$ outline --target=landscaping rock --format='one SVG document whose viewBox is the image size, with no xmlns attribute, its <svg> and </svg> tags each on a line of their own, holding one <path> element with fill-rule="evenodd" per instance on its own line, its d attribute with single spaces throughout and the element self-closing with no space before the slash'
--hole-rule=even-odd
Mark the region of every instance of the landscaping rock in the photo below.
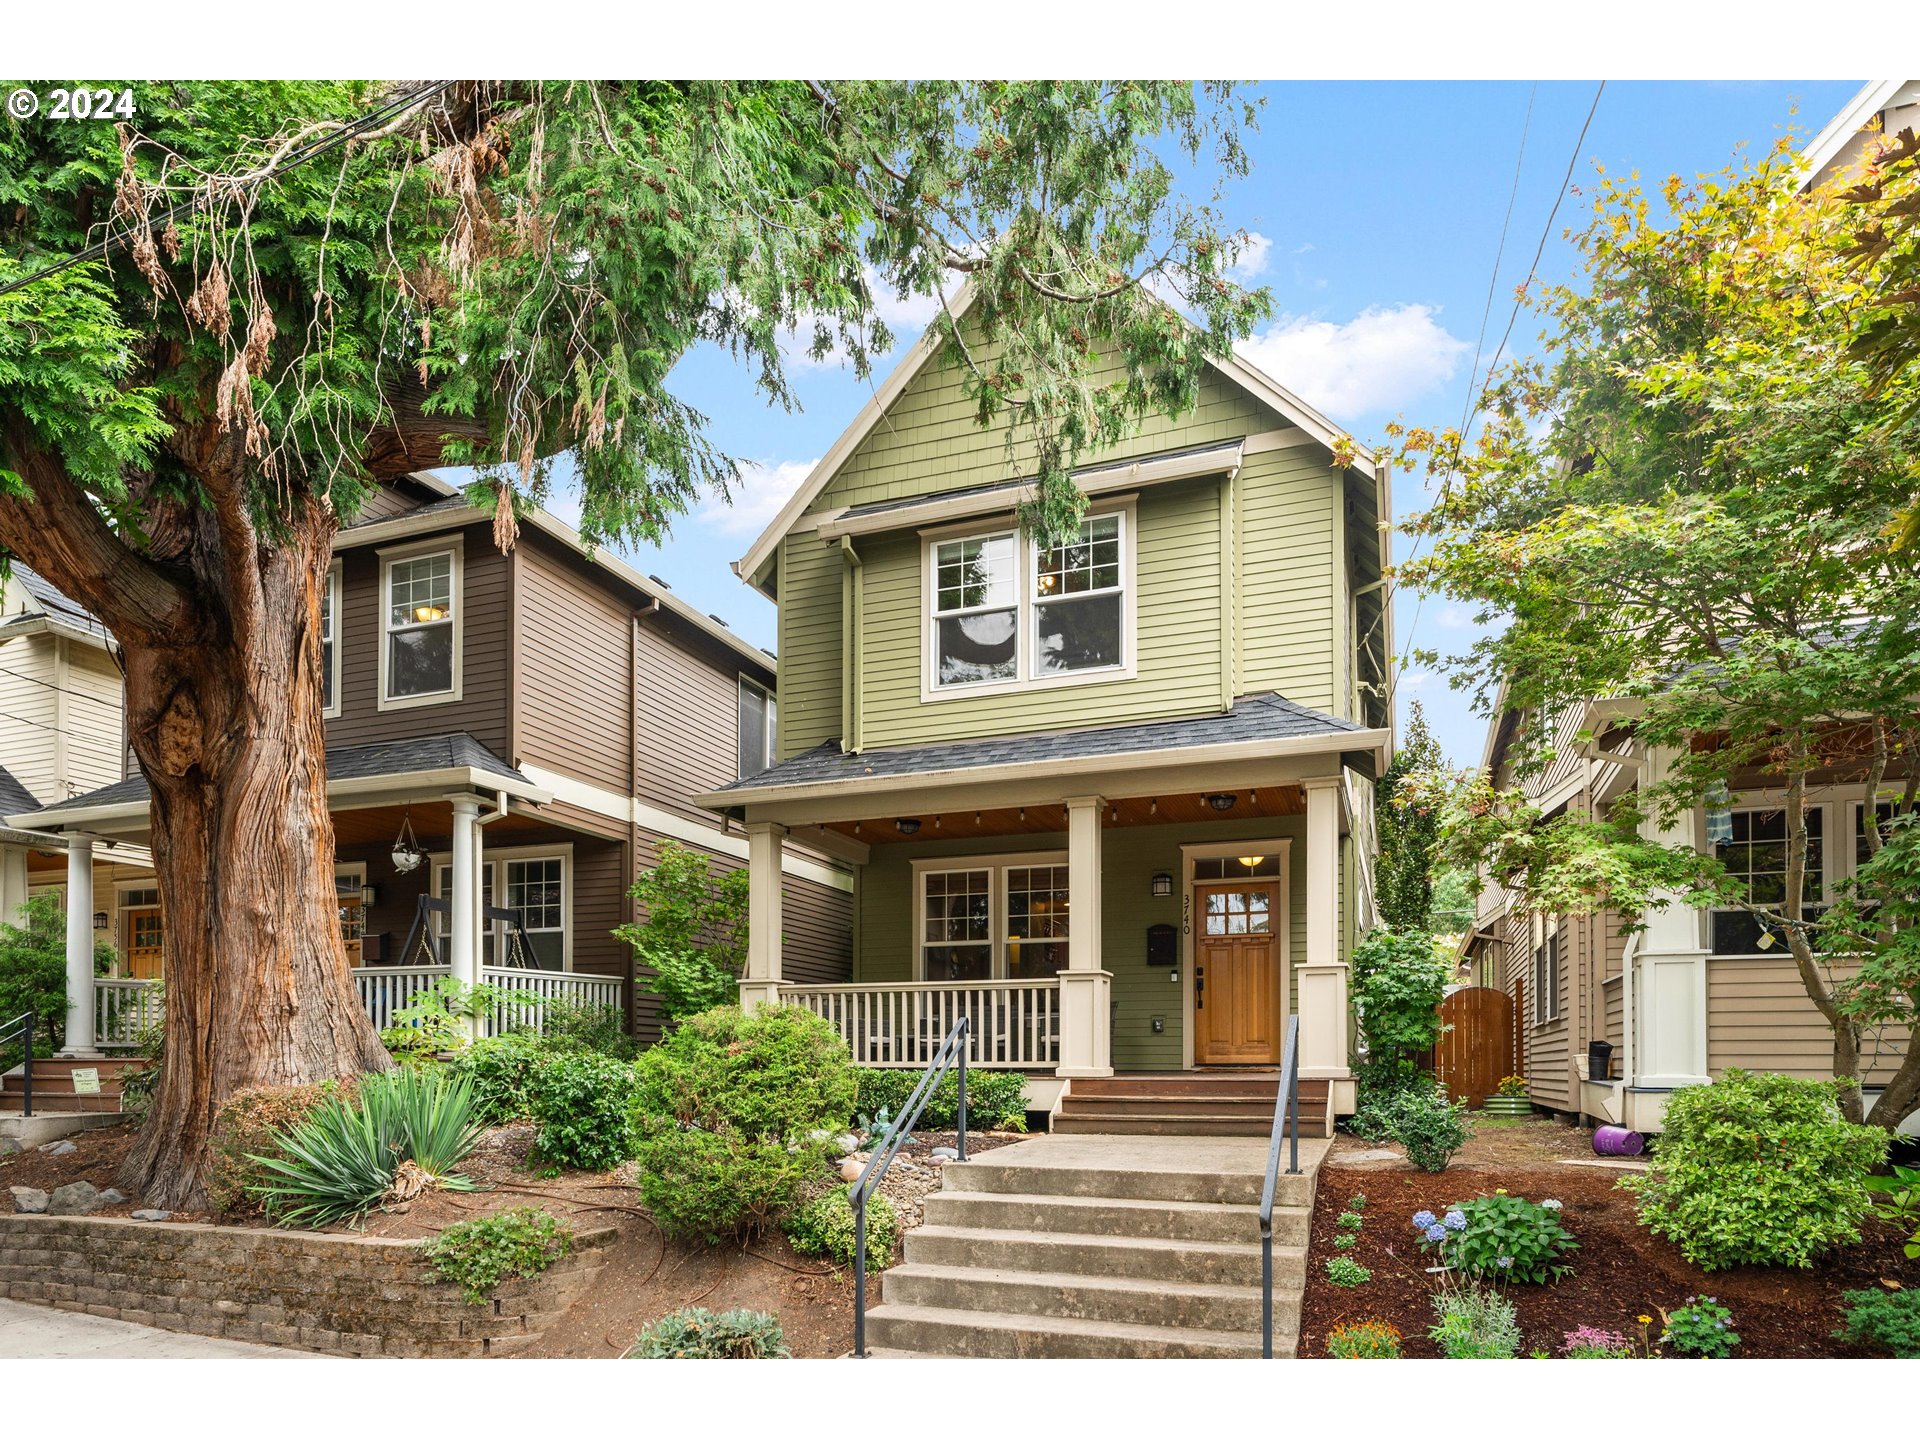
<svg viewBox="0 0 1920 1440">
<path fill-rule="evenodd" d="M 8 1157 L 22 1153 L 24 1147 L 18 1139 L 10 1137 L 0 1137 L 0 1157 Z"/>
<path fill-rule="evenodd" d="M 835 1146 L 844 1154 L 853 1154 L 861 1148 L 861 1143 L 858 1137 L 850 1133 L 843 1133 L 834 1140 Z"/>
<path fill-rule="evenodd" d="M 946 1146 L 934 1146 L 931 1151 L 931 1158 L 938 1160 L 956 1160 L 960 1157 L 957 1148 Z"/>
<path fill-rule="evenodd" d="M 842 1160 L 839 1166 L 839 1174 L 846 1182 L 851 1183 L 859 1179 L 864 1169 L 864 1162 L 851 1155 Z"/>
<path fill-rule="evenodd" d="M 131 1212 L 131 1219 L 149 1222 L 159 1222 L 169 1220 L 172 1212 L 158 1209 L 138 1209 Z"/>
<path fill-rule="evenodd" d="M 109 1188 L 98 1195 L 96 1202 L 96 1207 L 104 1207 L 126 1203 L 127 1197 L 115 1188 Z"/>
<path fill-rule="evenodd" d="M 50 1198 L 46 1191 L 26 1186 L 12 1186 L 11 1190 L 14 1212 L 32 1214 L 45 1213 L 48 1209 Z"/>
<path fill-rule="evenodd" d="M 38 1146 L 40 1152 L 53 1157 L 58 1157 L 73 1153 L 78 1149 L 72 1141 L 63 1139 Z"/>
<path fill-rule="evenodd" d="M 51 1215 L 85 1215 L 94 1209 L 99 1202 L 100 1191 L 89 1182 L 82 1180 L 58 1187 L 52 1192 L 47 1210 Z"/>
</svg>

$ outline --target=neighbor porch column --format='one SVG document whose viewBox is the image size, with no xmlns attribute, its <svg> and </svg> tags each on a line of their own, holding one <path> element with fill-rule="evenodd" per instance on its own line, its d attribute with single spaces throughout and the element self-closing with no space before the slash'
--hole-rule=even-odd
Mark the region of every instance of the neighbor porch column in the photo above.
<svg viewBox="0 0 1920 1440">
<path fill-rule="evenodd" d="M 24 909 L 28 896 L 28 866 L 30 850 L 26 845 L 6 844 L 0 846 L 0 920 L 18 925 L 24 919 Z"/>
<path fill-rule="evenodd" d="M 747 1011 L 778 1002 L 782 980 L 782 893 L 785 826 L 766 822 L 749 822 L 744 827 L 748 843 L 749 888 L 747 953 L 745 970 L 739 985 L 741 1007 Z"/>
<path fill-rule="evenodd" d="M 1068 966 L 1060 974 L 1060 1049 L 1056 1074 L 1069 1077 L 1099 1077 L 1111 1075 L 1111 974 L 1103 969 L 1102 918 L 1102 797 L 1084 796 L 1067 799 L 1068 845 Z"/>
<path fill-rule="evenodd" d="M 480 984 L 478 933 L 477 861 L 479 840 L 478 818 L 480 803 L 477 797 L 464 795 L 452 797 L 452 845 L 449 869 L 451 893 L 447 898 L 449 907 L 449 964 L 453 980 L 468 987 Z"/>
<path fill-rule="evenodd" d="M 1637 972 L 1631 987 L 1634 1015 L 1624 1023 L 1635 1025 L 1635 1039 L 1622 1063 L 1632 1069 L 1622 1077 L 1628 1086 L 1672 1088 L 1709 1083 L 1707 1044 L 1707 949 L 1702 939 L 1704 915 L 1674 892 L 1662 892 L 1653 901 L 1662 907 L 1648 910 L 1635 961 Z M 1641 824 L 1644 839 L 1675 850 L 1697 846 L 1696 810 L 1689 808 L 1668 824 L 1652 813 Z M 1641 782 L 1643 788 L 1665 782 L 1685 752 L 1671 747 L 1651 747 Z M 1580 1074 L 1585 1075 L 1586 1055 L 1572 1056 Z"/>
<path fill-rule="evenodd" d="M 1341 813 L 1343 778 L 1338 776 L 1312 778 L 1303 782 L 1306 798 L 1306 950 L 1304 962 L 1296 967 L 1299 1027 L 1300 1076 L 1338 1081 L 1349 1080 L 1349 1036 L 1348 967 L 1339 955 Z"/>
<path fill-rule="evenodd" d="M 98 1055 L 94 1032 L 94 1012 L 93 845 L 91 838 L 76 836 L 67 840 L 68 869 L 66 903 L 66 981 L 67 1005 L 64 1048 L 58 1053 L 71 1057 L 92 1057 Z"/>
</svg>

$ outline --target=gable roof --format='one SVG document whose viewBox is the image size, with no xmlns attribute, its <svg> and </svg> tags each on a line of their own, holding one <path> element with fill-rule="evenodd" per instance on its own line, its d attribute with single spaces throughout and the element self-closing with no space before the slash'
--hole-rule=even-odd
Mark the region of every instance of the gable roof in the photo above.
<svg viewBox="0 0 1920 1440">
<path fill-rule="evenodd" d="M 42 622 L 67 634 L 104 648 L 110 644 L 111 637 L 104 623 L 83 606 L 72 600 L 45 578 L 16 558 L 11 571 L 33 608 L 0 618 L 0 632 Z"/>
<path fill-rule="evenodd" d="M 11 772 L 0 766 L 0 817 L 25 813 L 39 808 L 39 802 Z"/>
<path fill-rule="evenodd" d="M 752 583 L 786 533 L 825 489 L 938 350 L 930 329 L 911 345 L 895 367 L 750 548 L 731 568 L 744 581 Z M 1331 420 L 1238 355 L 1208 361 L 1217 372 L 1283 416 L 1331 450 L 1337 441 L 1352 438 Z M 970 282 L 963 286 L 947 309 L 957 321 L 970 308 L 976 292 Z M 1356 460 L 1370 466 L 1377 464 L 1376 456 L 1355 442 Z"/>
<path fill-rule="evenodd" d="M 1839 155 L 1854 138 L 1882 112 L 1894 105 L 1920 103 L 1920 82 L 1897 80 L 1870 80 L 1815 137 L 1802 152 L 1809 179 L 1815 176 Z"/>
</svg>

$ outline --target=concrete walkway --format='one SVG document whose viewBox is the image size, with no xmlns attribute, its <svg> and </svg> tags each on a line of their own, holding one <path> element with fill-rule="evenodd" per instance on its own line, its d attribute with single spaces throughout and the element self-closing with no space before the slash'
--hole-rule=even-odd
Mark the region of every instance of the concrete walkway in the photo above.
<svg viewBox="0 0 1920 1440">
<path fill-rule="evenodd" d="M 117 1320 L 0 1299 L 0 1359 L 28 1358 L 157 1359 L 224 1358 L 247 1359 L 326 1359 L 308 1351 L 282 1349 L 147 1327 Z"/>
</svg>

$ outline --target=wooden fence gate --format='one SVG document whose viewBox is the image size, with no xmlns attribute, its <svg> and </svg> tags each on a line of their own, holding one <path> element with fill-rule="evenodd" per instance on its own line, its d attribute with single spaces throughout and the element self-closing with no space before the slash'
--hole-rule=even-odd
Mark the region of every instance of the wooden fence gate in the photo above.
<svg viewBox="0 0 1920 1440">
<path fill-rule="evenodd" d="M 1501 990 L 1487 987 L 1464 987 L 1446 996 L 1439 1009 L 1440 1021 L 1447 1028 L 1434 1047 L 1433 1066 L 1435 1077 L 1455 1100 L 1464 1100 L 1474 1108 L 1480 1108 L 1504 1077 L 1517 1071 L 1514 1049 L 1514 1001 Z"/>
</svg>

